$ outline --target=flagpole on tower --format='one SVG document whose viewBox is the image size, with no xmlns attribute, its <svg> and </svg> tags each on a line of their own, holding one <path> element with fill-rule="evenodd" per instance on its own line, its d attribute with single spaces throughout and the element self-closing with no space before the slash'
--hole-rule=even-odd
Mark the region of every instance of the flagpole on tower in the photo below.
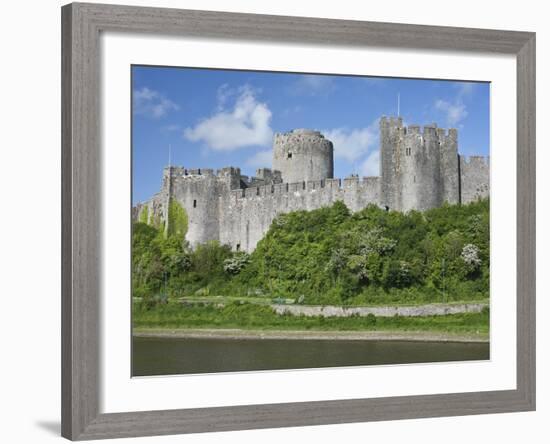
<svg viewBox="0 0 550 444">
<path fill-rule="evenodd" d="M 397 117 L 399 117 L 400 113 L 400 93 L 398 93 L 397 98 Z"/>
</svg>

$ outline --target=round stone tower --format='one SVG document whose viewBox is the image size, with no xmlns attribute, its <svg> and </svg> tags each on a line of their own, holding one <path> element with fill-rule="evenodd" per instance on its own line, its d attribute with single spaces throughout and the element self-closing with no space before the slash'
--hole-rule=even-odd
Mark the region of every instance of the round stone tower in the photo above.
<svg viewBox="0 0 550 444">
<path fill-rule="evenodd" d="M 274 138 L 273 153 L 273 169 L 281 172 L 283 182 L 288 183 L 292 183 L 306 181 L 323 180 L 329 178 L 333 178 L 334 170 L 333 147 L 332 142 L 328 140 L 318 131 L 306 129 L 296 129 L 286 133 L 276 133 Z"/>
</svg>

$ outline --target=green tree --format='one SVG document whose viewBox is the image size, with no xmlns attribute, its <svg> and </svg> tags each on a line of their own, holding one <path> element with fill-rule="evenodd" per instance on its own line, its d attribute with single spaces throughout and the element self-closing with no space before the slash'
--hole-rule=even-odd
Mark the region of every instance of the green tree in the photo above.
<svg viewBox="0 0 550 444">
<path fill-rule="evenodd" d="M 298 211 L 277 216 L 267 232 L 250 255 L 232 252 L 230 247 L 216 242 L 208 242 L 191 249 L 185 240 L 188 225 L 186 212 L 174 200 L 170 206 L 168 232 L 164 233 L 162 225 L 134 223 L 132 239 L 132 286 L 134 295 L 154 294 L 162 289 L 166 280 L 170 294 L 191 295 L 198 291 L 204 294 L 241 295 L 259 295 L 269 298 L 277 297 L 300 298 L 304 304 L 339 304 L 412 301 L 432 302 L 450 299 L 461 300 L 487 298 L 489 291 L 490 262 L 489 239 L 489 200 L 463 205 L 447 205 L 424 212 L 401 213 L 382 209 L 372 205 L 352 214 L 342 201 L 313 211 Z"/>
</svg>

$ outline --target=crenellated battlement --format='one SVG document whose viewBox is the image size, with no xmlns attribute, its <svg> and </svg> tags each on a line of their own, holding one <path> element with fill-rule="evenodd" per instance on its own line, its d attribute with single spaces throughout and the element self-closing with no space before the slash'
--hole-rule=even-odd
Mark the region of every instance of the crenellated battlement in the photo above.
<svg viewBox="0 0 550 444">
<path fill-rule="evenodd" d="M 194 176 L 209 177 L 215 176 L 216 177 L 225 177 L 233 175 L 240 176 L 240 168 L 230 167 L 226 167 L 216 170 L 209 168 L 186 168 L 182 166 L 170 166 L 164 168 L 164 177 L 170 176 L 174 178 L 179 177 L 185 178 L 189 178 Z"/>
<path fill-rule="evenodd" d="M 423 125 L 414 124 L 404 125 L 401 117 L 392 117 L 382 116 L 380 120 L 380 125 L 381 129 L 393 131 L 397 135 L 402 137 L 408 135 L 429 136 L 433 136 L 435 135 L 440 138 L 445 138 L 449 137 L 453 138 L 457 138 L 457 130 L 454 128 L 441 128 L 435 123 Z"/>
<path fill-rule="evenodd" d="M 413 124 L 404 125 L 401 117 L 389 116 L 380 118 L 380 176 L 360 177 L 355 174 L 342 178 L 334 178 L 334 148 L 332 142 L 317 130 L 299 129 L 275 134 L 273 145 L 273 168 L 258 168 L 253 176 L 244 175 L 238 167 L 230 166 L 218 169 L 175 166 L 166 167 L 163 172 L 163 187 L 149 200 L 134 207 L 132 217 L 136 220 L 167 226 L 166 218 L 171 201 L 179 203 L 188 216 L 188 230 L 186 238 L 192 246 L 211 240 L 216 240 L 237 250 L 252 251 L 268 230 L 278 214 L 327 207 L 341 200 L 353 213 L 373 204 L 395 211 L 422 210 L 439 206 L 445 203 L 466 203 L 489 195 L 489 158 L 481 156 L 459 156 L 458 151 L 458 134 L 455 128 L 439 128 L 435 123 L 422 126 Z"/>
<path fill-rule="evenodd" d="M 316 130 L 309 129 L 303 128 L 297 128 L 299 129 L 294 129 L 288 132 L 279 133 L 275 133 L 275 139 L 295 139 L 300 140 L 308 137 L 314 139 L 316 138 L 321 139 L 325 139 L 324 135 L 320 131 Z"/>
<path fill-rule="evenodd" d="M 263 199 L 272 195 L 301 194 L 316 192 L 322 192 L 323 190 L 338 191 L 366 189 L 375 190 L 379 185 L 380 177 L 376 176 L 371 176 L 365 177 L 351 176 L 344 179 L 340 179 L 336 178 L 316 181 L 305 181 L 290 183 L 284 183 L 265 185 L 253 186 L 246 188 L 233 189 L 228 193 L 227 198 L 233 201 L 245 199 Z"/>
<path fill-rule="evenodd" d="M 490 163 L 490 157 L 488 156 L 482 156 L 472 155 L 470 156 L 460 156 L 461 164 L 464 165 L 474 166 L 485 167 L 489 167 Z"/>
<path fill-rule="evenodd" d="M 438 135 L 438 129 L 436 125 L 434 124 L 432 125 L 425 125 L 423 128 L 423 135 L 426 136 L 434 136 Z"/>
<path fill-rule="evenodd" d="M 232 189 L 239 188 L 246 188 L 271 183 L 277 183 L 281 182 L 281 172 L 265 168 L 258 169 L 255 176 L 251 177 L 241 174 L 240 168 L 230 166 L 216 170 L 208 168 L 186 168 L 182 166 L 171 166 L 164 169 L 163 175 L 165 183 L 169 178 L 172 185 L 176 184 L 183 185 L 187 183 L 195 183 L 202 180 L 216 180 Z"/>
<path fill-rule="evenodd" d="M 380 119 L 380 125 L 383 126 L 399 127 L 403 127 L 403 121 L 401 117 L 393 116 L 387 116 L 383 115 Z"/>
<path fill-rule="evenodd" d="M 425 125 L 423 126 L 415 124 L 410 124 L 410 125 L 401 127 L 403 135 L 432 136 L 436 136 L 440 139 L 450 138 L 456 138 L 457 132 L 456 128 L 440 128 L 435 124 Z"/>
</svg>

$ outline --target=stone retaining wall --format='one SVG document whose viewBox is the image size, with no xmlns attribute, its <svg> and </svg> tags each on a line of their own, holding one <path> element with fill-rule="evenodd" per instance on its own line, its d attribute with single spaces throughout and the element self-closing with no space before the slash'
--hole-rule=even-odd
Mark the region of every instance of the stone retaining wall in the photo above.
<svg viewBox="0 0 550 444">
<path fill-rule="evenodd" d="M 378 317 L 392 317 L 396 315 L 403 316 L 422 316 L 443 315 L 465 313 L 480 313 L 484 308 L 490 305 L 487 303 L 473 303 L 471 304 L 433 304 L 414 306 L 391 306 L 369 307 L 349 307 L 327 306 L 312 306 L 294 305 L 272 304 L 271 306 L 277 314 L 284 314 L 286 313 L 294 315 L 334 317 L 365 316 L 372 314 Z"/>
</svg>

